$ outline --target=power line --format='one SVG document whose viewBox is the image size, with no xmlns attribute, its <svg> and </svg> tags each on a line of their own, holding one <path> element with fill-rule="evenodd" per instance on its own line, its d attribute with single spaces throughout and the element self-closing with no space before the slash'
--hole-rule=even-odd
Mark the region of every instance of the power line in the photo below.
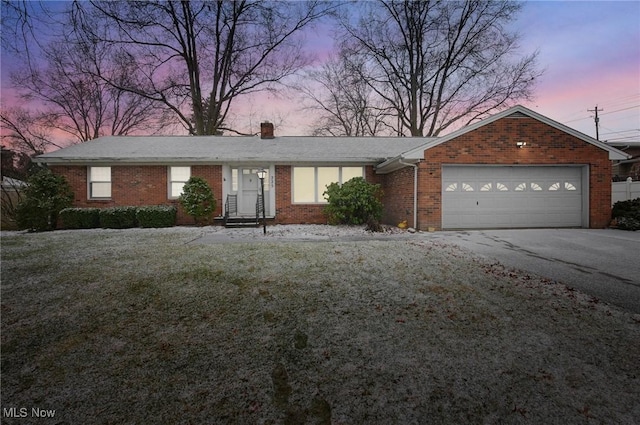
<svg viewBox="0 0 640 425">
<path fill-rule="evenodd" d="M 603 115 L 608 115 L 614 113 L 628 110 L 638 108 L 640 107 L 640 105 L 635 105 L 626 108 L 610 111 L 606 113 L 602 114 Z M 592 110 L 589 110 L 589 112 L 592 112 Z M 597 117 L 597 112 L 596 115 Z"/>
<path fill-rule="evenodd" d="M 636 132 L 640 132 L 640 129 L 632 129 L 626 130 L 614 131 L 604 127 L 601 127 L 610 131 L 607 132 L 602 134 L 604 135 L 615 134 L 623 133 Z"/>
</svg>

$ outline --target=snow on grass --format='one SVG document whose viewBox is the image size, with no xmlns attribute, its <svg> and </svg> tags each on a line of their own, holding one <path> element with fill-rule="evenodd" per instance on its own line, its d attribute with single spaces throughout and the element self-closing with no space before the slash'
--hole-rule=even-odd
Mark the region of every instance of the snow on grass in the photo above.
<svg viewBox="0 0 640 425">
<path fill-rule="evenodd" d="M 636 423 L 639 416 L 640 319 L 557 284 L 480 260 L 454 246 L 393 231 L 381 236 L 367 234 L 361 227 L 271 226 L 265 239 L 261 229 L 188 228 L 68 231 L 40 234 L 2 233 L 2 405 L 56 409 L 59 420 L 65 423 L 395 423 L 602 423 Z"/>
</svg>

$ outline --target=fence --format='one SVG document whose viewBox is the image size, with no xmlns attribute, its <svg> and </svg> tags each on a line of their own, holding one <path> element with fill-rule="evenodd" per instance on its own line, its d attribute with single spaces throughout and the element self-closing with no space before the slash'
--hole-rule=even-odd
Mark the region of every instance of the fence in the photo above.
<svg viewBox="0 0 640 425">
<path fill-rule="evenodd" d="M 627 181 L 619 182 L 612 182 L 612 205 L 619 201 L 624 201 L 633 199 L 640 198 L 640 181 L 632 181 L 630 177 Z"/>
</svg>

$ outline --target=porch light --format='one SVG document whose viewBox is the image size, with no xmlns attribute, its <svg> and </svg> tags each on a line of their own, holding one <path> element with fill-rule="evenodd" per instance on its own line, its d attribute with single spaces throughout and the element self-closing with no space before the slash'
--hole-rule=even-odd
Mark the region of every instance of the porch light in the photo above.
<svg viewBox="0 0 640 425">
<path fill-rule="evenodd" d="M 261 191 L 261 198 L 263 218 L 263 232 L 266 236 L 266 213 L 265 209 L 264 188 L 264 180 L 268 172 L 264 169 L 259 169 L 256 173 L 259 179 L 260 179 Z"/>
<path fill-rule="evenodd" d="M 518 148 L 524 148 L 522 147 L 526 146 L 526 142 L 522 141 L 518 141 L 516 144 Z"/>
</svg>

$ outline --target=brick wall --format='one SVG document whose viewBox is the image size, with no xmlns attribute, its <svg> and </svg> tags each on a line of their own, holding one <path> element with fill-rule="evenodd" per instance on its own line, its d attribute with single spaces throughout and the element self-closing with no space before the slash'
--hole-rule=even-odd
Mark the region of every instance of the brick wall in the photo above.
<svg viewBox="0 0 640 425">
<path fill-rule="evenodd" d="M 583 164 L 589 166 L 589 219 L 591 228 L 605 228 L 610 222 L 611 164 L 606 151 L 543 123 L 531 118 L 504 118 L 425 151 L 424 162 L 420 162 L 418 219 L 421 230 L 430 227 L 441 228 L 442 205 L 441 200 L 442 164 L 485 164 L 508 165 L 542 165 Z M 526 147 L 520 149 L 516 145 L 517 140 L 526 142 Z"/>
<path fill-rule="evenodd" d="M 414 205 L 413 201 L 414 195 L 414 167 L 406 167 L 382 176 L 383 202 L 385 209 L 382 219 L 383 223 L 395 225 L 405 220 L 407 221 L 409 226 L 413 226 L 413 213 Z"/>
<path fill-rule="evenodd" d="M 184 213 L 177 200 L 168 198 L 168 167 L 163 165 L 153 166 L 111 166 L 112 193 L 111 200 L 96 200 L 88 199 L 87 166 L 51 166 L 51 170 L 55 173 L 65 176 L 74 193 L 74 207 L 90 207 L 105 208 L 115 206 L 172 205 L 178 207 L 178 224 L 193 224 L 193 219 Z M 223 201 L 221 200 L 222 192 L 222 167 L 218 165 L 193 165 L 191 169 L 191 176 L 204 178 L 212 189 L 217 202 L 217 207 L 215 215 L 221 215 Z"/>
<path fill-rule="evenodd" d="M 325 204 L 292 204 L 292 166 L 287 166 L 281 165 L 275 167 L 276 191 L 276 212 L 275 223 L 282 224 L 326 224 L 327 220 L 323 212 Z M 372 165 L 365 167 L 365 179 L 372 183 L 380 183 L 383 176 L 376 175 Z"/>
</svg>

